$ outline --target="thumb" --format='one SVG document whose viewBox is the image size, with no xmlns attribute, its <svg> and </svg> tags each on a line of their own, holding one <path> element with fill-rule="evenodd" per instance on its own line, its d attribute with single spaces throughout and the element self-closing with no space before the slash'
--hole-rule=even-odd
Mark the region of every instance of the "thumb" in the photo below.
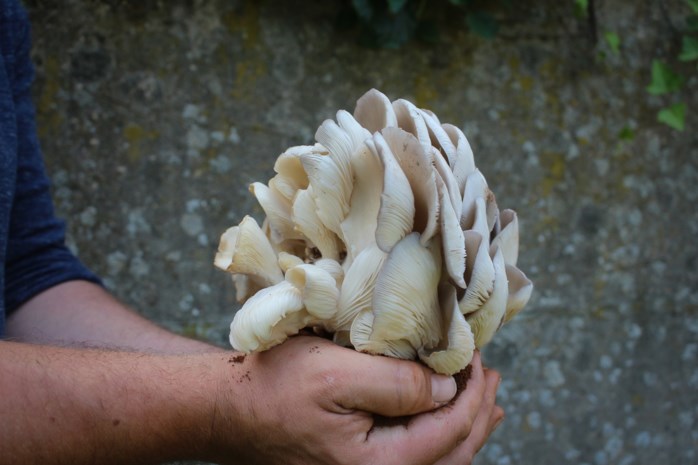
<svg viewBox="0 0 698 465">
<path fill-rule="evenodd" d="M 374 356 L 355 352 L 351 362 L 346 368 L 348 374 L 347 381 L 335 393 L 334 401 L 342 407 L 351 410 L 359 410 L 391 417 L 411 415 L 434 409 L 450 401 L 456 395 L 456 383 L 453 377 L 435 374 L 432 370 L 416 362 L 400 360 L 381 356 Z"/>
</svg>

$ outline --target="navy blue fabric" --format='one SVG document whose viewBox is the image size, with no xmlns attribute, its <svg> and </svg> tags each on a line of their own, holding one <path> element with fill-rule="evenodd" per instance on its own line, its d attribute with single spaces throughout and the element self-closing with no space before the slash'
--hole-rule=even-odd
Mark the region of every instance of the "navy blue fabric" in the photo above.
<svg viewBox="0 0 698 465">
<path fill-rule="evenodd" d="M 0 337 L 4 334 L 5 316 L 40 292 L 65 281 L 80 279 L 99 283 L 99 278 L 87 269 L 65 246 L 65 224 L 55 217 L 49 190 L 49 182 L 46 176 L 36 133 L 34 108 L 31 99 L 31 86 L 33 78 L 33 67 L 30 60 L 30 28 L 26 13 L 16 0 L 0 0 L 0 261 L 3 265 L 0 275 Z"/>
</svg>

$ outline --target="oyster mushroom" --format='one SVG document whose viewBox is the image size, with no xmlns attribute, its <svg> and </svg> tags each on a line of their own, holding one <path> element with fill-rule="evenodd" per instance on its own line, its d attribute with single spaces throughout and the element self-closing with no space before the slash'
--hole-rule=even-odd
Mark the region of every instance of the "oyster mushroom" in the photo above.
<svg viewBox="0 0 698 465">
<path fill-rule="evenodd" d="M 456 297 L 456 290 L 452 286 L 444 285 L 439 289 L 439 300 L 443 318 L 441 339 L 436 347 L 429 348 L 425 347 L 418 351 L 419 358 L 438 373 L 452 375 L 464 369 L 472 358 L 475 347 L 474 337 L 470 326 L 460 311 Z"/>
<path fill-rule="evenodd" d="M 263 287 L 271 286 L 283 280 L 283 276 L 277 262 L 276 255 L 266 236 L 252 216 L 246 216 L 238 226 L 229 228 L 221 237 L 218 250 L 214 262 L 215 266 L 227 272 L 246 275 L 254 282 Z"/>
<path fill-rule="evenodd" d="M 414 348 L 437 345 L 441 335 L 441 323 L 438 299 L 438 284 L 441 273 L 441 259 L 439 242 L 432 242 L 429 247 L 424 247 L 420 242 L 419 233 L 411 233 L 396 244 L 390 252 L 376 279 L 371 306 L 374 318 L 370 339 L 374 341 L 396 341 L 402 339 L 408 340 Z"/>
<path fill-rule="evenodd" d="M 224 233 L 213 264 L 231 274 L 239 302 L 244 303 L 231 322 L 230 343 L 236 348 L 247 352 L 269 349 L 305 327 L 330 334 L 335 342 L 365 352 L 421 361 L 439 373 L 454 374 L 469 364 L 475 347 L 482 347 L 492 339 L 498 329 L 521 311 L 531 297 L 533 284 L 517 266 L 520 223 L 514 210 L 499 210 L 495 196 L 476 166 L 472 149 L 462 130 L 452 124 L 442 124 L 436 114 L 401 99 L 393 102 L 374 88 L 358 99 L 353 115 L 341 109 L 334 120 L 325 120 L 315 133 L 316 144 L 291 147 L 276 159 L 274 176 L 266 183 L 252 183 L 251 190 L 267 215 L 261 227 L 250 216 Z"/>
<path fill-rule="evenodd" d="M 412 231 L 415 213 L 415 207 L 414 196 L 408 179 L 396 159 L 386 141 L 380 133 L 376 133 L 373 139 L 365 141 L 370 150 L 379 157 L 383 167 L 383 187 L 381 195 L 375 235 L 376 241 L 381 250 L 389 252 L 395 244 Z"/>
</svg>

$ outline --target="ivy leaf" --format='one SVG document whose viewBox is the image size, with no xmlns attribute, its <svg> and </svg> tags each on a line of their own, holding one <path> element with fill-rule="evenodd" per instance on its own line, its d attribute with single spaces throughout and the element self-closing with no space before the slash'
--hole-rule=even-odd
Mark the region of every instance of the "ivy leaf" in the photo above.
<svg viewBox="0 0 698 465">
<path fill-rule="evenodd" d="M 499 25 L 495 18 L 488 14 L 483 12 L 475 12 L 469 15 L 468 14 L 466 21 L 468 26 L 471 31 L 480 36 L 487 39 L 491 39 L 495 37 L 498 31 Z"/>
<path fill-rule="evenodd" d="M 614 54 L 617 55 L 620 53 L 620 38 L 617 33 L 613 32 L 605 32 L 605 38 L 609 46 Z"/>
<path fill-rule="evenodd" d="M 684 61 L 692 61 L 698 59 L 698 39 L 691 37 L 687 36 L 683 36 L 682 45 L 682 51 L 679 56 L 679 60 Z"/>
<path fill-rule="evenodd" d="M 679 103 L 663 109 L 657 114 L 657 120 L 679 131 L 683 131 L 685 126 L 685 121 L 686 103 Z"/>
<path fill-rule="evenodd" d="M 575 5 L 575 15 L 578 17 L 582 18 L 586 18 L 588 14 L 588 0 L 576 0 L 574 1 Z"/>
<path fill-rule="evenodd" d="M 693 11 L 694 14 L 698 15 L 698 0 L 686 0 L 686 4 L 687 2 L 688 4 Z"/>
<path fill-rule="evenodd" d="M 407 2 L 407 0 L 388 0 L 388 5 L 390 13 L 395 14 L 401 10 L 405 5 Z"/>
<path fill-rule="evenodd" d="M 673 92 L 680 89 L 683 84 L 683 77 L 680 75 L 675 73 L 666 65 L 660 61 L 655 59 L 652 63 L 652 72 L 651 70 L 652 80 L 650 85 L 646 88 L 647 92 L 653 95 L 660 95 Z"/>
</svg>

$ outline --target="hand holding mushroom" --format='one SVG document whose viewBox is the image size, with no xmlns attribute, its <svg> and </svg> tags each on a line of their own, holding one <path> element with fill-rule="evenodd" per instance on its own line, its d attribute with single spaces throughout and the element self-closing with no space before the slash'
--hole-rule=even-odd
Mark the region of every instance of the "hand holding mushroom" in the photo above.
<svg viewBox="0 0 698 465">
<path fill-rule="evenodd" d="M 464 134 L 455 125 L 441 124 L 435 115 L 404 100 L 391 101 L 383 94 L 373 89 L 359 99 L 353 115 L 340 109 L 336 121 L 325 120 L 316 132 L 316 145 L 292 147 L 278 157 L 274 167 L 276 175 L 265 184 L 256 182 L 250 188 L 267 215 L 261 227 L 250 215 L 222 235 L 214 265 L 232 274 L 238 300 L 244 304 L 231 323 L 230 342 L 235 349 L 248 353 L 269 349 L 309 326 L 330 334 L 336 343 L 364 352 L 406 359 L 419 359 L 438 373 L 455 374 L 471 362 L 474 350 L 487 344 L 501 325 L 507 322 L 525 306 L 532 292 L 532 283 L 516 266 L 518 251 L 518 221 L 514 210 L 500 211 L 482 173 L 475 166 L 473 153 Z"/>
</svg>

